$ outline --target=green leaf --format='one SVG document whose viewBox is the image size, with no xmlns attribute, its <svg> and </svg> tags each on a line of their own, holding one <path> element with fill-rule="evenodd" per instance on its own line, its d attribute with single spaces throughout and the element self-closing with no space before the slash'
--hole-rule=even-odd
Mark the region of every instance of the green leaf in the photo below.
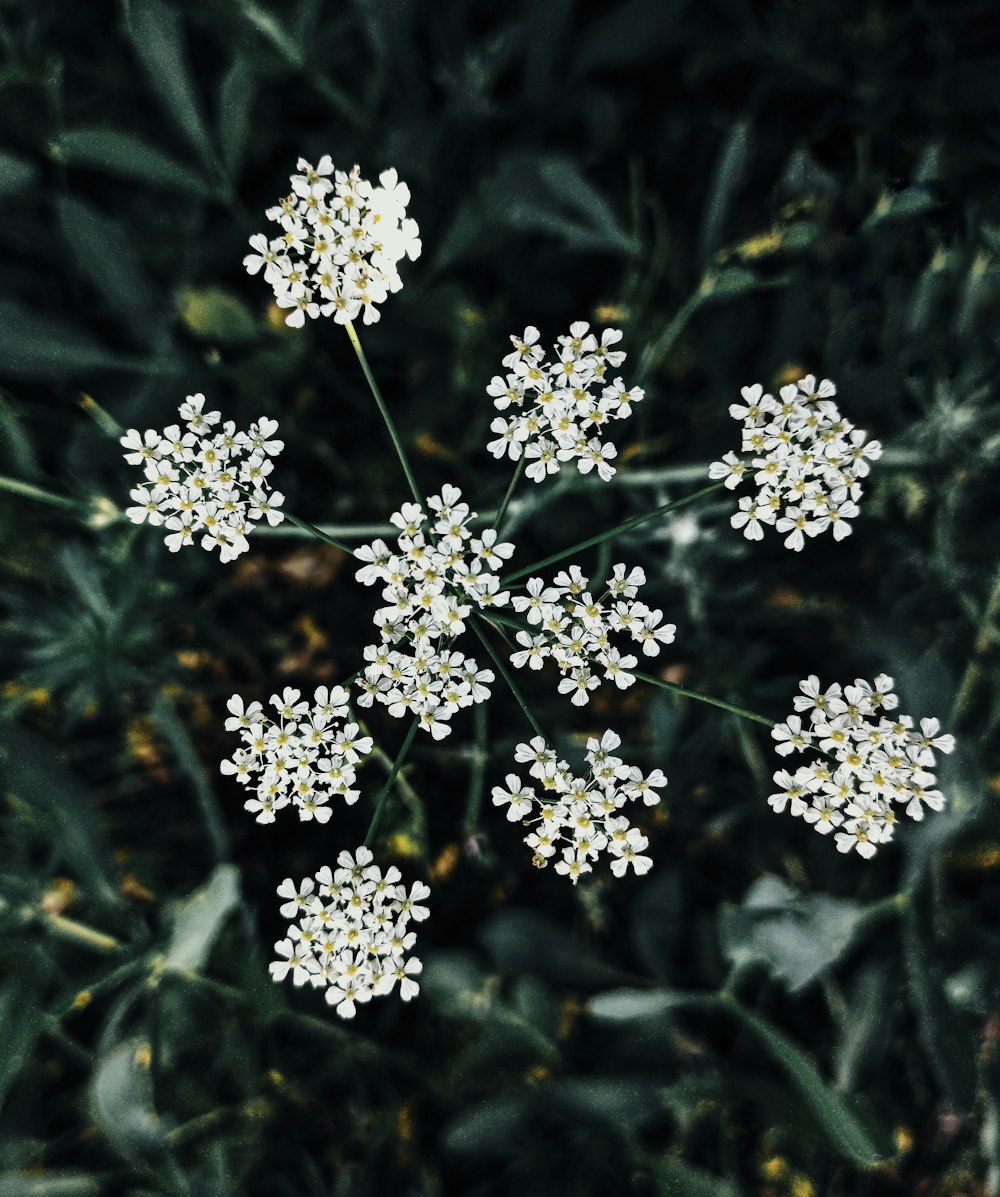
<svg viewBox="0 0 1000 1197">
<path fill-rule="evenodd" d="M 753 1036 L 788 1078 L 806 1107 L 812 1115 L 817 1128 L 841 1156 L 861 1166 L 870 1167 L 888 1158 L 879 1151 L 868 1131 L 842 1098 L 825 1082 L 808 1056 L 790 1040 L 765 1020 L 730 997 L 721 1003 Z"/>
<path fill-rule="evenodd" d="M 629 978 L 629 974 L 604 959 L 552 918 L 537 910 L 512 908 L 500 911 L 485 922 L 477 938 L 490 952 L 500 970 L 508 975 L 530 972 L 565 985 L 598 986 Z"/>
<path fill-rule="evenodd" d="M 911 902 L 903 921 L 903 945 L 911 1003 L 915 1014 L 919 1038 L 932 1072 L 952 1108 L 960 1114 L 971 1109 L 975 1101 L 977 1084 L 976 1045 L 971 1031 L 963 1014 L 948 1001 L 937 965 L 929 957 L 921 936 L 916 913 Z"/>
<path fill-rule="evenodd" d="M 178 307 L 183 323 L 192 334 L 199 339 L 222 343 L 239 343 L 254 339 L 258 334 L 256 321 L 246 304 L 238 297 L 218 287 L 186 288 L 178 298 Z"/>
<path fill-rule="evenodd" d="M 885 995 L 895 989 L 888 964 L 881 962 L 858 971 L 850 992 L 847 1016 L 844 1020 L 836 1048 L 834 1070 L 837 1087 L 845 1091 L 853 1091 L 868 1075 L 876 1075 L 885 1055 L 886 1042 L 884 1032 L 886 1009 Z"/>
<path fill-rule="evenodd" d="M 74 772 L 63 766 L 49 743 L 22 727 L 8 725 L 0 729 L 0 759 L 5 790 L 44 814 L 46 830 L 62 859 L 80 878 L 93 900 L 109 907 L 122 905 L 122 899 L 113 883 L 117 873 L 91 796 L 78 781 Z"/>
<path fill-rule="evenodd" d="M 747 177 L 752 153 L 751 131 L 749 122 L 741 119 L 732 125 L 720 149 L 708 188 L 704 214 L 698 239 L 698 261 L 705 262 L 720 245 L 737 196 Z"/>
<path fill-rule="evenodd" d="M 662 989 L 647 990 L 624 988 L 619 988 L 596 995 L 588 1000 L 586 1008 L 588 1014 L 598 1020 L 619 1023 L 659 1018 L 668 1011 L 691 1005 L 693 996 Z"/>
<path fill-rule="evenodd" d="M 718 915 L 720 941 L 723 953 L 733 966 L 741 968 L 753 963 L 764 963 L 785 982 L 791 992 L 799 991 L 818 978 L 848 950 L 866 910 L 858 902 L 822 894 L 804 896 L 776 877 L 766 876 L 754 883 L 740 907 L 723 903 Z"/>
<path fill-rule="evenodd" d="M 574 66 L 579 74 L 603 68 L 622 68 L 646 62 L 660 55 L 675 39 L 675 26 L 688 5 L 688 0 L 627 0 L 608 7 L 606 12 L 587 25 L 580 37 Z"/>
<path fill-rule="evenodd" d="M 0 298 L 0 371 L 18 379 L 72 379 L 82 388 L 86 386 L 86 376 L 90 371 L 107 370 L 159 375 L 174 373 L 177 367 L 168 361 L 163 362 L 119 353 L 107 349 L 87 331 L 63 319 L 27 309 L 14 299 Z"/>
<path fill-rule="evenodd" d="M 38 173 L 38 169 L 35 163 L 23 157 L 4 151 L 0 151 L 0 195 L 10 195 L 27 188 L 35 183 Z"/>
<path fill-rule="evenodd" d="M 215 869 L 207 886 L 197 891 L 179 905 L 174 921 L 172 934 L 163 965 L 164 969 L 200 972 L 204 967 L 226 920 L 239 903 L 239 876 L 237 868 L 230 864 L 222 864 Z"/>
<path fill-rule="evenodd" d="M 0 392 L 0 451 L 19 476 L 26 479 L 40 479 L 44 477 L 34 447 L 17 406 Z"/>
<path fill-rule="evenodd" d="M 105 128 L 81 128 L 64 132 L 53 147 L 54 156 L 69 165 L 99 170 L 118 178 L 207 198 L 215 196 L 215 189 L 197 172 L 181 164 L 135 135 Z"/>
<path fill-rule="evenodd" d="M 204 163 L 211 169 L 217 168 L 217 157 L 201 114 L 188 63 L 186 36 L 179 17 L 174 8 L 163 0 L 139 0 L 127 7 L 127 28 L 138 55 L 149 74 L 158 93 L 167 116 L 177 122 Z"/>
<path fill-rule="evenodd" d="M 649 974 L 660 981 L 666 982 L 671 976 L 676 944 L 684 929 L 683 886 L 679 871 L 668 866 L 655 872 L 641 888 L 632 906 L 629 928 L 629 942 L 636 959 Z M 660 727 L 669 721 L 671 727 L 679 726 L 678 707 L 671 694 L 658 693 L 650 704 L 650 722 L 666 705 L 672 712 L 657 722 Z M 660 759 L 668 759 L 657 737 L 656 750 Z"/>
<path fill-rule="evenodd" d="M 58 200 L 57 209 L 61 230 L 82 272 L 94 285 L 118 313 L 128 317 L 130 327 L 137 321 L 148 321 L 156 305 L 153 290 L 138 260 L 134 247 L 123 231 L 121 223 L 105 216 L 93 206 L 75 197 L 65 196 Z"/>
<path fill-rule="evenodd" d="M 491 224 L 512 229 L 519 233 L 538 233 L 560 238 L 572 249 L 627 254 L 636 252 L 636 244 L 610 204 L 586 177 L 572 158 L 553 155 L 517 154 L 502 162 L 492 179 L 485 180 L 480 188 L 477 221 L 487 230 Z M 472 227 L 468 223 L 448 235 L 449 249 L 445 259 L 452 263 L 461 255 L 457 241 L 467 247 L 475 245 L 471 238 Z"/>
<path fill-rule="evenodd" d="M 136 1155 L 146 1156 L 160 1152 L 167 1146 L 167 1133 L 154 1107 L 152 1086 L 149 1068 L 150 1045 L 139 1039 L 130 1039 L 116 1045 L 101 1060 L 95 1072 L 91 1087 L 92 1104 L 95 1121 L 109 1143 L 124 1159 L 132 1161 Z"/>
<path fill-rule="evenodd" d="M 653 1168 L 653 1178 L 657 1192 L 663 1197 L 737 1197 L 738 1191 L 731 1182 L 678 1159 L 666 1158 L 657 1161 Z"/>
<path fill-rule="evenodd" d="M 224 161 L 230 175 L 236 175 L 244 158 L 251 127 L 251 111 L 256 90 L 255 86 L 256 80 L 250 57 L 238 51 L 220 84 L 219 97 L 218 134 Z"/>
<path fill-rule="evenodd" d="M 457 1156 L 484 1158 L 501 1158 L 511 1153 L 512 1147 L 526 1132 L 531 1122 L 529 1104 L 532 1099 L 531 1094 L 516 1094 L 491 1098 L 463 1111 L 447 1123 L 442 1134 L 442 1145 L 447 1153 Z"/>
<path fill-rule="evenodd" d="M 0 1108 L 43 1031 L 43 1014 L 39 999 L 38 985 L 44 983 L 43 979 L 36 982 L 36 977 L 40 974 L 39 961 L 29 959 L 23 952 L 12 958 L 8 957 L 6 964 L 13 971 L 10 979 L 0 992 L 0 1027 L 4 1028 L 0 1040 Z"/>
<path fill-rule="evenodd" d="M 61 1170 L 47 1170 L 44 1174 L 11 1171 L 0 1174 L 0 1197 L 100 1197 L 107 1192 L 107 1181 L 99 1176 Z"/>
</svg>

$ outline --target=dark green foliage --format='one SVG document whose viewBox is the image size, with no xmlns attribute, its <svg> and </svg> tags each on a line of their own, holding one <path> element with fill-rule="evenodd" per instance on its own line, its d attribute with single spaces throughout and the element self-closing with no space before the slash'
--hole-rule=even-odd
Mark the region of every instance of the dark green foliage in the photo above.
<svg viewBox="0 0 1000 1197">
<path fill-rule="evenodd" d="M 984 3 L 519 0 L 499 7 L 476 0 L 215 0 L 15 1 L 0 6 L 0 792 L 0 1197 L 363 1197 L 372 1196 L 979 1197 L 1000 1192 L 1000 852 L 998 480 L 1000 421 L 994 382 L 1000 338 L 999 52 L 994 7 Z M 315 994 L 271 985 L 266 967 L 282 926 L 273 889 L 358 844 L 403 729 L 376 710 L 369 723 L 388 760 L 365 766 L 362 801 L 327 824 L 255 826 L 216 763 L 233 749 L 221 727 L 227 696 L 337 683 L 359 668 L 374 601 L 339 552 L 284 527 L 228 568 L 195 549 L 175 556 L 120 515 L 134 478 L 106 428 L 169 424 L 185 394 L 201 391 L 237 423 L 274 415 L 287 446 L 276 467 L 292 513 L 322 525 L 381 525 L 407 493 L 344 334 L 327 321 L 288 331 L 240 261 L 298 157 L 325 154 L 372 177 L 392 165 L 410 185 L 425 249 L 363 340 L 424 487 L 455 481 L 483 513 L 498 504 L 510 475 L 483 450 L 493 409 L 484 392 L 512 333 L 537 323 L 547 344 L 575 318 L 624 327 L 628 380 L 641 376 L 649 396 L 618 438 L 620 474 L 611 486 L 565 474 L 510 509 L 519 567 L 704 484 L 704 466 L 736 443 L 726 406 L 753 380 L 772 387 L 809 370 L 836 379 L 844 413 L 885 443 L 852 537 L 787 553 L 775 537 L 753 547 L 729 529 L 727 495 L 691 507 L 698 525 L 648 523 L 584 555 L 585 564 L 640 563 L 679 637 L 659 662 L 676 682 L 784 718 L 799 678 L 894 674 L 905 711 L 940 717 L 960 742 L 940 776 L 951 803 L 865 864 L 766 807 L 774 759 L 765 729 L 643 685 L 571 709 L 548 674 L 523 681 L 534 710 L 567 754 L 608 725 L 621 731 L 630 758 L 671 778 L 661 810 L 643 813 L 656 868 L 645 880 L 599 874 L 574 890 L 531 857 L 488 799 L 529 729 L 504 690 L 439 746 L 420 736 L 378 834 L 380 855 L 432 884 L 421 997 L 372 1003 L 344 1025 Z"/>
</svg>

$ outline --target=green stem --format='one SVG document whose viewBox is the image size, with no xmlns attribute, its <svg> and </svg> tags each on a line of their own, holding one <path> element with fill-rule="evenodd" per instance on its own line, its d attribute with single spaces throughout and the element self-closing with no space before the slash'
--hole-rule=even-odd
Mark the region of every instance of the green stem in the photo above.
<svg viewBox="0 0 1000 1197">
<path fill-rule="evenodd" d="M 548 739 L 538 723 L 512 678 L 504 662 L 489 641 L 479 624 L 481 617 L 474 614 L 472 621 L 472 628 L 484 646 L 501 676 L 507 685 L 535 733 L 548 743 Z M 490 622 L 484 618 L 483 622 Z"/>
<path fill-rule="evenodd" d="M 419 719 L 414 719 L 397 756 L 393 763 L 383 788 L 377 799 L 375 809 L 364 840 L 364 846 L 370 847 L 373 840 L 389 795 L 393 788 L 397 775 L 405 760 L 419 725 Z"/>
<path fill-rule="evenodd" d="M 658 687 L 678 694 L 725 710 L 744 718 L 754 721 L 770 728 L 776 726 L 773 720 L 730 702 L 694 691 L 645 673 L 635 670 L 628 671 L 638 679 Z"/>
<path fill-rule="evenodd" d="M 338 548 L 350 555 L 353 555 L 353 549 L 322 530 L 322 529 L 286 511 L 284 515 L 286 519 L 296 526 L 309 534 Z"/>
<path fill-rule="evenodd" d="M 398 536 L 400 530 L 389 524 L 380 524 L 338 525 L 332 524 L 303 526 L 306 523 L 290 516 L 285 512 L 287 522 L 272 526 L 263 521 L 254 527 L 254 536 L 262 536 L 297 538 L 302 536 L 331 538 L 333 544 L 338 537 L 360 541 L 366 541 L 372 539 Z"/>
<path fill-rule="evenodd" d="M 508 507 L 518 483 L 524 471 L 526 458 L 522 452 L 504 497 L 493 521 L 494 528 L 499 532 Z"/>
<path fill-rule="evenodd" d="M 154 700 L 151 711 L 154 722 L 172 750 L 182 771 L 186 774 L 194 790 L 213 852 L 214 859 L 218 862 L 230 858 L 228 834 L 220 806 L 211 783 L 185 725 L 168 696 L 161 691 Z"/>
<path fill-rule="evenodd" d="M 301 72 L 304 79 L 348 121 L 356 127 L 362 126 L 365 119 L 363 110 L 352 100 L 348 94 L 335 86 L 327 75 L 312 66 L 307 67 L 302 49 L 269 12 L 251 0 L 240 0 L 239 7 L 243 15 L 281 56 L 288 65 Z"/>
<path fill-rule="evenodd" d="M 410 811 L 412 832 L 419 843 L 421 855 L 426 855 L 427 846 L 426 839 L 426 820 L 423 804 L 419 796 L 404 774 L 399 773 L 396 778 L 396 783 L 404 803 Z M 377 743 L 370 754 L 385 771 L 388 778 L 393 766 L 393 761 Z M 363 734 L 368 736 L 369 730 L 365 722 L 352 709 L 349 718 L 358 724 Z M 343 684 L 347 689 L 354 678 Z M 355 677 L 360 676 L 364 671 L 360 671 Z"/>
<path fill-rule="evenodd" d="M 504 577 L 504 582 L 510 582 L 545 568 L 566 558 L 631 530 L 653 519 L 684 507 L 722 488 L 726 484 L 720 480 L 684 498 L 666 503 L 650 511 L 629 519 L 604 532 L 584 540 Z"/>
<path fill-rule="evenodd" d="M 980 677 L 980 659 L 989 650 L 994 634 L 993 623 L 1000 611 L 1000 568 L 993 579 L 992 589 L 977 630 L 972 656 L 969 660 L 962 677 L 951 708 L 948 725 L 955 727 L 963 716 Z"/>
<path fill-rule="evenodd" d="M 474 837 L 478 829 L 481 807 L 484 792 L 485 768 L 488 758 L 486 749 L 487 737 L 487 703 L 477 703 L 473 708 L 474 742 L 467 799 L 463 823 L 463 834 L 468 839 Z"/>
<path fill-rule="evenodd" d="M 348 321 L 344 326 L 346 330 L 378 408 L 389 434 L 408 483 L 415 502 L 421 506 L 424 500 L 418 488 L 410 465 L 397 430 L 370 367 L 352 322 Z"/>
<path fill-rule="evenodd" d="M 640 360 L 636 384 L 641 384 L 669 353 L 691 316 L 696 311 L 704 296 L 704 292 L 700 289 L 688 298 L 658 338 L 647 347 Z"/>
<path fill-rule="evenodd" d="M 0 476 L 0 489 L 20 496 L 75 512 L 79 510 L 79 505 L 75 500 L 65 497 L 33 484 L 5 476 Z"/>
</svg>

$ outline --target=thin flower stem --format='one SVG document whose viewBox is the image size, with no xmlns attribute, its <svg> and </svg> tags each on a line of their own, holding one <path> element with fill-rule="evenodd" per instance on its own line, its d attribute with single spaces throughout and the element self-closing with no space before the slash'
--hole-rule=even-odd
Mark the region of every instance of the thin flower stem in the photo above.
<svg viewBox="0 0 1000 1197">
<path fill-rule="evenodd" d="M 348 335 L 383 420 L 386 426 L 415 502 L 419 504 L 423 504 L 423 498 L 418 488 L 408 459 L 397 430 L 369 365 L 365 354 L 352 322 L 348 321 L 344 326 Z"/>
<path fill-rule="evenodd" d="M 687 299 L 658 338 L 647 347 L 640 360 L 637 377 L 637 381 L 640 385 L 660 363 L 665 359 L 690 318 L 698 308 L 704 297 L 704 290 L 701 288 Z"/>
<path fill-rule="evenodd" d="M 507 685 L 535 733 L 545 741 L 550 742 L 528 706 L 526 701 L 511 676 L 504 662 L 489 641 L 479 624 L 480 617 L 473 615 L 472 628 L 484 646 L 501 676 Z M 484 618 L 483 622 L 490 622 Z"/>
<path fill-rule="evenodd" d="M 80 505 L 74 500 L 33 484 L 5 476 L 0 476 L 0 489 L 30 499 L 75 512 L 79 510 Z"/>
<path fill-rule="evenodd" d="M 307 533 L 332 545 L 351 555 L 354 551 L 350 546 L 336 539 L 318 527 L 296 516 L 285 510 L 284 514 L 286 519 Z"/>
<path fill-rule="evenodd" d="M 565 559 L 570 556 L 611 539 L 656 518 L 688 505 L 722 488 L 726 484 L 720 480 L 684 498 L 666 503 L 650 511 L 626 520 L 610 529 L 573 545 L 550 556 L 505 576 L 504 581 L 510 582 Z"/>
<path fill-rule="evenodd" d="M 399 773 L 396 778 L 396 783 L 404 803 L 410 811 L 413 834 L 419 843 L 422 854 L 426 855 L 426 820 L 423 804 L 419 796 L 404 774 Z M 392 758 L 376 743 L 370 755 L 385 770 L 387 777 L 393 766 Z M 349 716 L 352 721 L 357 723 L 365 736 L 369 734 L 368 725 L 358 716 L 357 711 L 350 711 Z M 363 675 L 363 669 L 342 685 L 346 688 L 359 676 Z"/>
<path fill-rule="evenodd" d="M 364 845 L 369 848 L 373 840 L 389 795 L 407 755 L 419 725 L 419 719 L 414 719 L 397 756 L 393 763 L 383 788 L 376 801 L 376 807 L 364 840 Z"/>
<path fill-rule="evenodd" d="M 718 698 L 700 693 L 636 670 L 628 671 L 638 679 L 658 687 L 728 711 L 741 717 L 754 721 L 770 728 L 775 726 L 774 720 L 758 714 L 745 708 Z"/>
<path fill-rule="evenodd" d="M 468 792 L 463 823 L 463 834 L 469 840 L 478 832 L 480 814 L 484 790 L 485 767 L 488 760 L 487 745 L 487 703 L 478 703 L 473 706 L 474 744 L 472 752 Z"/>
<path fill-rule="evenodd" d="M 288 526 L 284 523 L 272 526 L 265 523 L 255 525 L 254 535 L 281 538 L 299 538 L 303 536 L 312 537 L 318 532 L 326 537 L 341 538 L 363 541 L 376 538 L 398 535 L 399 529 L 387 524 L 345 524 L 341 525 L 331 524 L 302 526 L 299 520 L 288 520 L 296 526 Z"/>
<path fill-rule="evenodd" d="M 998 568 L 989 597 L 978 627 L 972 653 L 962 677 L 951 708 L 949 719 L 950 726 L 955 727 L 964 715 L 971 697 L 979 680 L 981 670 L 980 661 L 988 650 L 995 634 L 993 624 L 1000 611 L 1000 568 Z"/>
<path fill-rule="evenodd" d="M 493 521 L 494 529 L 500 530 L 509 505 L 515 490 L 524 470 L 526 458 L 522 453 L 500 506 Z"/>
</svg>

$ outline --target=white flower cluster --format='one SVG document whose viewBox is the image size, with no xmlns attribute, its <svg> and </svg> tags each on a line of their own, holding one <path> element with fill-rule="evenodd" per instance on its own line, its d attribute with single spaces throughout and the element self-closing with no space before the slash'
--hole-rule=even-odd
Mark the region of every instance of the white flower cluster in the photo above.
<svg viewBox="0 0 1000 1197">
<path fill-rule="evenodd" d="M 771 730 L 779 755 L 814 749 L 825 755 L 792 773 L 782 769 L 773 776 L 781 790 L 767 799 L 774 810 L 781 813 L 788 804 L 793 815 L 802 817 L 822 835 L 836 830 L 836 848 L 845 853 L 855 849 L 864 858 L 874 857 L 878 845 L 891 841 L 897 817 L 892 804 L 905 804 L 905 814 L 918 821 L 924 818 L 924 806 L 936 811 L 943 808 L 945 797 L 934 786 L 935 750 L 949 754 L 955 746 L 952 735 L 940 735 L 938 719 L 923 719 L 915 731 L 913 718 L 903 715 L 886 716 L 899 705 L 891 677 L 882 674 L 871 683 L 859 678 L 851 685 L 834 684 L 824 691 L 814 674 L 800 683 L 801 694 L 794 699 L 795 714 Z"/>
<path fill-rule="evenodd" d="M 595 670 L 603 670 L 603 680 L 612 680 L 621 690 L 630 687 L 636 679 L 630 671 L 639 663 L 636 655 L 624 655 L 610 643 L 612 634 L 628 634 L 647 656 L 657 656 L 661 645 L 674 642 L 676 625 L 662 623 L 663 613 L 634 598 L 646 580 L 643 569 L 636 567 L 626 574 L 626 566 L 618 563 L 605 583 L 604 594 L 596 599 L 589 589 L 589 580 L 576 565 L 558 573 L 549 587 L 539 576 L 528 579 L 526 595 L 513 596 L 514 610 L 526 614 L 529 623 L 539 628 L 537 632 L 519 631 L 515 637 L 521 648 L 509 658 L 516 668 L 541 669 L 546 658 L 552 657 L 563 676 L 558 687 L 559 693 L 570 694 L 574 705 L 586 705 L 590 692 L 602 683 Z"/>
<path fill-rule="evenodd" d="M 301 698 L 300 690 L 289 688 L 269 699 L 277 715 L 273 720 L 256 701 L 246 706 L 240 696 L 234 694 L 227 704 L 230 716 L 224 724 L 227 731 L 239 731 L 243 746 L 221 764 L 221 771 L 256 793 L 243 807 L 255 815 L 258 823 L 274 823 L 276 812 L 291 805 L 298 809 L 300 820 L 326 823 L 331 818 L 330 797 L 340 794 L 349 805 L 357 801 L 360 791 L 351 788 L 356 780 L 356 765 L 374 747 L 371 737 L 359 735 L 359 724 L 344 721 L 348 715 L 349 694 L 343 687 L 318 687 L 312 704 Z"/>
<path fill-rule="evenodd" d="M 645 392 L 638 388 L 627 390 L 621 378 L 608 381 L 608 369 L 619 367 L 627 354 L 610 348 L 623 337 L 619 329 L 604 329 L 599 341 L 585 321 L 572 324 L 568 335 L 560 336 L 553 348 L 554 359 L 546 362 L 537 327 L 527 326 L 522 337 L 510 337 L 514 350 L 502 360 L 507 376 L 495 375 L 487 389 L 498 411 L 510 411 L 509 417 L 495 417 L 490 426 L 496 438 L 486 446 L 496 458 L 520 459 L 523 454 L 529 462 L 525 472 L 536 483 L 561 470 L 561 465 L 575 460 L 581 475 L 595 469 L 605 482 L 617 472 L 610 463 L 618 454 L 614 444 L 601 438 L 607 423 L 630 416 L 633 404 L 642 401 Z"/>
<path fill-rule="evenodd" d="M 282 981 L 291 971 L 293 984 L 325 988 L 325 999 L 343 1019 L 355 1016 L 357 1004 L 391 992 L 398 983 L 402 999 L 407 1002 L 420 991 L 415 977 L 423 970 L 419 958 L 405 955 L 415 943 L 416 933 L 408 928 L 409 920 L 422 921 L 430 912 L 420 904 L 430 893 L 429 887 L 418 880 L 407 890 L 395 865 L 384 871 L 372 863 L 374 854 L 362 845 L 352 854 L 343 850 L 338 857 L 335 871 L 326 866 L 296 887 L 290 877 L 276 891 L 286 902 L 280 909 L 281 916 L 299 920 L 288 927 L 287 936 L 274 945 L 280 959 L 269 965 L 273 981 Z"/>
<path fill-rule="evenodd" d="M 758 384 L 741 389 L 744 403 L 730 405 L 729 414 L 743 423 L 742 452 L 751 454 L 749 470 L 758 489 L 756 495 L 742 497 L 730 524 L 751 540 L 762 540 L 765 525 L 773 525 L 789 550 L 802 551 L 806 536 L 814 537 L 830 529 L 838 542 L 851 533 L 850 519 L 858 515 L 862 488 L 859 481 L 870 472 L 868 461 L 882 456 L 878 441 L 865 442 L 866 434 L 843 417 L 832 397 L 837 393 L 833 382 L 808 375 L 797 383 L 781 387 L 779 402 Z M 748 463 L 731 451 L 709 468 L 709 476 L 734 490 L 748 475 Z"/>
<path fill-rule="evenodd" d="M 640 797 L 648 807 L 659 803 L 659 795 L 654 791 L 667 785 L 667 779 L 659 769 L 646 776 L 614 755 L 621 743 L 620 736 L 607 729 L 600 740 L 591 737 L 587 742 L 586 760 L 590 768 L 588 777 L 576 777 L 540 736 L 516 746 L 515 762 L 530 763 L 529 774 L 540 783 L 541 797 L 531 785 L 523 786 L 517 774 L 506 775 L 506 789 L 498 786 L 492 790 L 493 805 L 506 808 L 507 819 L 533 828 L 524 840 L 534 851 L 533 864 L 542 868 L 558 853 L 555 869 L 576 884 L 581 875 L 592 871 L 592 864 L 604 850 L 611 858 L 611 873 L 620 878 L 630 865 L 639 876 L 649 871 L 653 860 L 643 854 L 649 841 L 621 812 L 627 803 Z"/>
<path fill-rule="evenodd" d="M 510 543 L 498 543 L 496 530 L 486 529 L 476 537 L 467 525 L 476 518 L 456 486 L 444 485 L 441 494 L 428 497 L 429 515 L 417 503 L 406 503 L 390 520 L 400 530 L 394 550 L 380 539 L 354 552 L 363 565 L 355 577 L 365 585 L 383 584 L 382 597 L 386 605 L 378 609 L 373 617 L 382 641 L 363 650 L 367 664 L 358 701 L 363 707 L 379 700 L 395 718 L 411 713 L 419 717 L 421 727 L 438 740 L 450 733 L 449 720 L 457 710 L 489 698 L 493 672 L 478 667 L 476 661 L 449 647 L 465 629 L 470 612 L 507 604 L 510 595 L 500 590 L 497 572 L 514 551 Z"/>
<path fill-rule="evenodd" d="M 379 321 L 378 305 L 403 286 L 396 264 L 405 257 L 415 261 L 421 251 L 417 223 L 404 215 L 411 194 L 394 169 L 383 171 L 377 187 L 361 177 L 358 165 L 349 172 L 336 171 L 328 154 L 315 167 L 301 158 L 296 165 L 299 173 L 291 176 L 292 193 L 266 212 L 266 216 L 279 224 L 283 232 L 273 239 L 258 233 L 249 239 L 253 252 L 244 258 L 244 266 L 251 275 L 263 269 L 265 280 L 273 287 L 278 307 L 291 309 L 285 323 L 301 328 L 307 316 L 331 315 L 341 324 L 354 320 L 361 311 L 366 325 Z"/>
<path fill-rule="evenodd" d="M 222 562 L 232 561 L 249 548 L 248 538 L 253 522 L 265 518 L 272 527 L 283 521 L 283 494 L 271 491 L 268 477 L 274 467 L 270 459 L 280 453 L 284 443 L 273 438 L 279 424 L 264 416 L 246 432 L 238 432 L 234 423 L 227 420 L 215 434 L 210 431 L 221 420 L 220 412 L 204 412 L 204 395 L 189 395 L 178 411 L 187 431 L 176 424 L 159 431 L 130 429 L 121 439 L 127 463 L 142 467 L 147 482 L 129 491 L 134 505 L 126 509 L 127 518 L 138 524 L 147 522 L 152 526 L 166 526 L 165 543 L 172 553 L 198 540 L 208 552 L 218 547 Z"/>
</svg>

